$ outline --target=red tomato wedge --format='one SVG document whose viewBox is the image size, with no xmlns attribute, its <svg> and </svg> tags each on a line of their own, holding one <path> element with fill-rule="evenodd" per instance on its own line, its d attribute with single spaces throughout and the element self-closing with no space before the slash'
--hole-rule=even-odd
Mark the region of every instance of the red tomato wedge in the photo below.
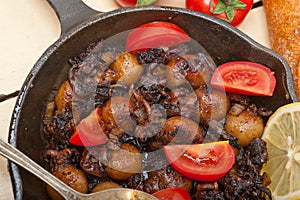
<svg viewBox="0 0 300 200">
<path fill-rule="evenodd" d="M 159 191 L 152 194 L 154 196 L 160 200 L 191 200 L 191 198 L 188 192 L 185 190 L 181 188 L 168 188 Z"/>
<path fill-rule="evenodd" d="M 164 149 L 165 154 L 168 160 L 174 169 L 180 173 L 194 180 L 201 181 L 205 181 L 209 182 L 217 180 L 224 176 L 232 167 L 235 161 L 235 155 L 233 150 L 228 141 L 222 141 L 218 142 L 208 143 L 203 144 L 181 145 L 173 145 L 165 146 Z"/>
<path fill-rule="evenodd" d="M 257 63 L 245 61 L 235 61 L 233 62 L 229 62 L 221 65 L 215 70 L 211 79 L 211 85 L 216 88 L 223 89 L 228 92 L 242 94 L 246 95 L 261 96 L 272 96 L 276 85 L 276 80 L 274 74 L 270 69 L 263 65 Z"/>
<path fill-rule="evenodd" d="M 105 131 L 102 120 L 100 118 L 100 109 L 96 108 L 92 113 L 81 121 L 75 128 L 75 130 L 73 134 L 70 138 L 70 143 L 80 146 L 94 146 L 106 143 L 107 139 L 105 132 Z"/>
<path fill-rule="evenodd" d="M 168 47 L 178 45 L 178 44 L 190 41 L 190 37 L 186 32 L 176 25 L 168 22 L 158 21 L 154 21 L 140 26 L 132 30 L 129 34 L 126 43 L 126 50 L 130 52 L 131 51 L 143 50 L 151 48 L 157 48 L 162 46 L 166 46 Z"/>
</svg>

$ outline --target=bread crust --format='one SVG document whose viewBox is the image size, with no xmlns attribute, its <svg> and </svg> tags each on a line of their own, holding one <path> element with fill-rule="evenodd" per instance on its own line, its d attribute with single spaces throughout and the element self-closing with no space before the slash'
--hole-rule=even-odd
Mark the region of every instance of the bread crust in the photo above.
<svg viewBox="0 0 300 200">
<path fill-rule="evenodd" d="M 278 53 L 284 58 L 286 59 L 291 69 L 293 76 L 295 87 L 296 92 L 299 99 L 300 99 L 300 36 L 300 0 L 262 0 L 264 6 L 268 28 L 270 40 L 271 48 Z"/>
</svg>

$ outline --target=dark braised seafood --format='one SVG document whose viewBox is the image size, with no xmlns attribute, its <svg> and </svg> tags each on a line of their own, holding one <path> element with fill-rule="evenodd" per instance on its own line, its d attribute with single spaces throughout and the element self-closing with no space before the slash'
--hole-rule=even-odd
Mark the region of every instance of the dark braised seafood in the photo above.
<svg viewBox="0 0 300 200">
<path fill-rule="evenodd" d="M 135 54 L 116 50 L 100 42 L 91 46 L 85 53 L 71 60 L 68 80 L 63 83 L 52 102 L 48 104 L 44 116 L 44 131 L 46 140 L 45 157 L 49 171 L 78 191 L 85 193 L 89 193 L 111 188 L 122 187 L 142 190 L 151 194 L 167 188 L 182 188 L 188 191 L 192 199 L 271 199 L 272 195 L 267 188 L 269 181 L 266 175 L 259 174 L 262 166 L 268 159 L 265 142 L 259 138 L 260 131 L 257 127 L 264 128 L 263 119 L 272 113 L 251 103 L 247 96 L 232 94 L 212 88 L 209 82 L 215 67 L 208 54 L 201 49 L 197 51 L 187 44 L 182 44 L 173 48 L 161 48 L 149 49 Z M 197 181 L 179 172 L 170 165 L 163 150 L 165 145 L 193 145 L 220 141 L 229 141 L 230 146 L 236 150 L 235 162 L 231 169 L 220 179 L 207 182 Z M 235 117 L 248 123 L 249 130 L 258 129 L 258 133 L 250 137 L 235 133 L 240 122 Z M 50 196 L 54 198 L 55 192 L 49 189 Z M 72 178 L 67 174 L 72 174 Z"/>
</svg>

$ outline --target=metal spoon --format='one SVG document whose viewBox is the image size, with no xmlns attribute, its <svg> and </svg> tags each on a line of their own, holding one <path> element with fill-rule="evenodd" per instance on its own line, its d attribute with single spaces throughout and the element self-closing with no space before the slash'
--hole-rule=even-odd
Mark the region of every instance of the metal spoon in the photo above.
<svg viewBox="0 0 300 200">
<path fill-rule="evenodd" d="M 6 142 L 4 142 L 0 137 L 0 154 L 6 158 L 17 164 L 32 173 L 45 182 L 53 188 L 62 195 L 66 199 L 71 200 L 80 200 L 78 199 L 85 200 L 94 200 L 98 199 L 105 200 L 158 200 L 153 196 L 141 191 L 130 189 L 112 189 L 90 194 L 83 194 L 76 191 L 68 186 L 46 170 L 32 160 L 20 151 Z"/>
</svg>

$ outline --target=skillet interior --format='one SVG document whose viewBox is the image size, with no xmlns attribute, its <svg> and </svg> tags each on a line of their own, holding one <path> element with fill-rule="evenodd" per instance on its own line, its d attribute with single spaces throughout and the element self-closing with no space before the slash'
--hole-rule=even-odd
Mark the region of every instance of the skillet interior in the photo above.
<svg viewBox="0 0 300 200">
<path fill-rule="evenodd" d="M 227 61 L 238 60 L 247 60 L 261 63 L 271 68 L 275 73 L 277 84 L 275 91 L 274 96 L 270 98 L 258 97 L 252 100 L 260 102 L 265 106 L 273 110 L 282 105 L 297 100 L 294 89 L 291 73 L 287 64 L 283 59 L 273 52 L 255 42 L 239 31 L 226 24 L 226 22 L 198 13 L 178 8 L 148 7 L 144 8 L 132 8 L 122 9 L 96 16 L 91 20 L 73 29 L 68 33 L 64 35 L 53 45 L 46 51 L 35 65 L 32 70 L 23 86 L 21 94 L 18 98 L 12 119 L 8 141 L 26 154 L 39 164 L 43 165 L 42 153 L 43 151 L 43 137 L 41 134 L 41 116 L 47 102 L 53 93 L 67 77 L 68 65 L 68 59 L 77 55 L 87 48 L 89 44 L 126 30 L 131 29 L 141 24 L 152 21 L 157 20 L 169 21 L 178 25 L 184 29 L 191 37 L 199 42 L 208 52 L 212 57 L 217 65 Z M 10 162 L 9 169 L 12 176 L 15 198 L 18 199 L 48 199 L 46 194 L 44 185 L 40 180 L 29 173 Z"/>
</svg>

